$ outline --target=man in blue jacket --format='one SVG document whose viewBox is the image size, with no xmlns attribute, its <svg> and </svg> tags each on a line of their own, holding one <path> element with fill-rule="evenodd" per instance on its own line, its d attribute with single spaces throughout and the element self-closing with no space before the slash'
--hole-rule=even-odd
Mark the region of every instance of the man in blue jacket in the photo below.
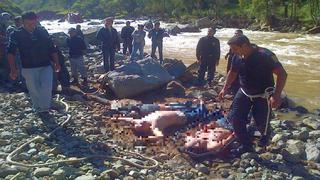
<svg viewBox="0 0 320 180">
<path fill-rule="evenodd" d="M 120 50 L 120 42 L 117 30 L 116 29 L 112 27 L 113 23 L 113 18 L 109 17 L 108 17 L 104 20 L 105 24 L 105 27 L 101 28 L 98 32 L 96 36 L 96 38 L 102 42 L 102 51 L 103 55 L 104 65 L 105 72 L 108 72 L 114 70 L 115 56 L 115 52 Z"/>
</svg>

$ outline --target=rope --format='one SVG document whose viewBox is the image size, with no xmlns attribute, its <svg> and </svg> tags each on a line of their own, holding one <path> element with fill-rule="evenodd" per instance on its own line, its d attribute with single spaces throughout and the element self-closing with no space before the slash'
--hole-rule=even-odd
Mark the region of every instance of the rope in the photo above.
<svg viewBox="0 0 320 180">
<path fill-rule="evenodd" d="M 267 117 L 265 126 L 263 134 L 265 137 L 267 134 L 269 121 L 270 121 L 271 106 L 269 98 L 270 98 L 270 97 L 274 92 L 275 88 L 273 87 L 270 87 L 266 88 L 264 93 L 262 94 L 254 95 L 250 95 L 245 92 L 242 88 L 240 88 L 244 95 L 245 94 L 252 102 L 254 98 L 263 98 L 267 100 L 267 104 L 268 108 L 267 113 Z"/>
<path fill-rule="evenodd" d="M 16 165 L 19 166 L 31 168 L 36 167 L 42 167 L 56 164 L 65 163 L 70 164 L 83 161 L 90 159 L 98 158 L 107 159 L 120 160 L 130 165 L 143 169 L 149 169 L 156 168 L 159 164 L 157 160 L 147 157 L 146 157 L 140 154 L 128 151 L 119 152 L 119 154 L 124 154 L 123 152 L 127 153 L 128 154 L 136 156 L 134 157 L 139 157 L 146 160 L 146 161 L 150 161 L 154 164 L 153 165 L 147 166 L 141 165 L 133 162 L 121 157 L 112 156 L 108 155 L 91 155 L 86 157 L 80 158 L 73 157 L 65 160 L 61 160 L 53 162 L 38 164 L 31 164 L 23 163 L 12 160 L 17 154 L 24 150 L 25 147 L 34 142 L 37 143 L 43 143 L 45 139 L 49 138 L 51 135 L 59 129 L 63 127 L 69 122 L 71 118 L 71 114 L 67 114 L 67 119 L 63 122 L 61 124 L 48 134 L 44 134 L 43 136 L 37 136 L 30 140 L 24 143 L 18 147 L 7 156 L 6 161 L 10 164 Z M 67 111 L 69 110 L 69 106 L 65 101 L 64 103 L 64 98 L 60 98 L 60 102 L 65 105 L 65 110 Z M 90 148 L 89 146 L 90 151 L 94 151 L 91 144 Z M 58 94 L 57 99 L 59 99 L 59 95 Z"/>
</svg>

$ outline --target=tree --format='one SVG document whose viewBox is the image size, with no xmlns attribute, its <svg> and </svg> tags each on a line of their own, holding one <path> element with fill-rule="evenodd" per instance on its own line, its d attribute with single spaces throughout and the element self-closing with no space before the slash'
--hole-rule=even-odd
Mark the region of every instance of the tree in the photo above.
<svg viewBox="0 0 320 180">
<path fill-rule="evenodd" d="M 311 16 L 315 25 L 320 25 L 320 0 L 308 0 L 310 11 Z"/>
</svg>

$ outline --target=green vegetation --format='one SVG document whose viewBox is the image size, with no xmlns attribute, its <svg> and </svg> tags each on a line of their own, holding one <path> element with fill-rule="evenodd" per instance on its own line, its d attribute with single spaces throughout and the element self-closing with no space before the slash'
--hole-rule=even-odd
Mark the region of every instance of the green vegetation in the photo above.
<svg viewBox="0 0 320 180">
<path fill-rule="evenodd" d="M 261 22 L 266 22 L 270 21 L 270 18 L 284 20 L 284 19 L 292 21 L 301 22 L 312 23 L 315 25 L 320 24 L 320 0 L 12 0 L 16 3 L 24 10 L 31 10 L 38 11 L 49 10 L 61 13 L 70 12 L 79 12 L 88 18 L 102 18 L 106 16 L 128 17 L 151 16 L 156 17 L 173 18 L 185 20 L 195 19 L 201 17 L 208 16 L 212 18 L 217 18 L 233 16 L 235 17 L 239 16 L 252 19 L 254 18 Z"/>
<path fill-rule="evenodd" d="M 22 10 L 14 3 L 10 0 L 1 0 L 0 3 L 0 13 L 5 12 L 9 12 L 15 15 L 21 14 Z"/>
</svg>

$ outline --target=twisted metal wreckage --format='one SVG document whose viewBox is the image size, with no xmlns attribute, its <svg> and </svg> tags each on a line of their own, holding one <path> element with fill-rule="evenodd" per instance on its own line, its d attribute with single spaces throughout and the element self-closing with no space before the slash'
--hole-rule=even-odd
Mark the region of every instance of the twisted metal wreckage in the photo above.
<svg viewBox="0 0 320 180">
<path fill-rule="evenodd" d="M 201 100 L 199 104 L 193 104 L 190 100 L 185 103 L 153 104 L 142 104 L 128 105 L 111 104 L 111 116 L 113 120 L 130 122 L 132 130 L 139 136 L 141 136 L 147 128 L 149 131 L 149 135 L 142 135 L 149 139 L 153 139 L 157 140 L 165 137 L 163 131 L 171 126 L 179 126 L 179 132 L 185 133 L 185 145 L 181 149 L 186 153 L 195 158 L 219 153 L 225 150 L 231 143 L 235 141 L 235 137 L 232 131 L 232 127 L 224 118 L 222 109 L 217 108 L 213 111 L 209 111 Z M 65 99 L 57 96 L 57 100 L 65 106 L 65 112 L 67 116 L 66 120 L 61 123 L 54 129 L 50 133 L 46 133 L 41 136 L 39 135 L 24 143 L 18 147 L 7 156 L 6 161 L 10 164 L 29 168 L 36 167 L 42 167 L 60 163 L 71 164 L 91 159 L 105 159 L 120 160 L 131 166 L 143 169 L 148 169 L 155 168 L 159 165 L 158 161 L 152 158 L 146 157 L 140 154 L 133 152 L 121 150 L 116 147 L 112 147 L 114 151 L 118 156 L 107 154 L 101 154 L 96 151 L 97 148 L 94 144 L 89 147 L 90 151 L 93 155 L 79 158 L 77 157 L 72 157 L 64 160 L 60 160 L 52 162 L 36 164 L 31 164 L 23 162 L 18 162 L 13 159 L 27 147 L 32 143 L 44 143 L 45 140 L 49 140 L 58 130 L 66 126 L 71 121 L 71 112 L 69 112 L 69 105 L 63 101 Z M 129 156 L 134 156 L 145 161 L 147 165 L 141 165 L 126 159 Z M 186 133 L 186 127 L 197 127 L 199 124 L 197 131 L 192 133 L 188 131 Z M 106 103 L 105 99 L 101 102 L 101 98 L 97 98 L 99 102 Z"/>
</svg>

